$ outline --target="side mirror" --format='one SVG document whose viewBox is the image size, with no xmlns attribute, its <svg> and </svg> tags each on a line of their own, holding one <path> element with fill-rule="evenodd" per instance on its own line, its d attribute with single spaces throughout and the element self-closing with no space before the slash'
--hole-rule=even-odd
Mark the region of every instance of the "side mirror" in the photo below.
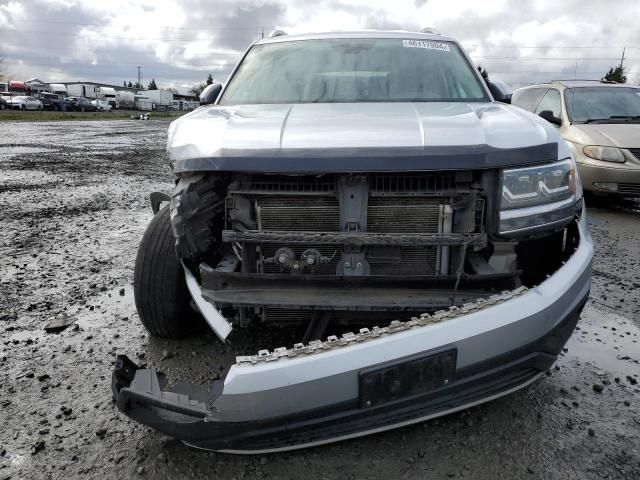
<svg viewBox="0 0 640 480">
<path fill-rule="evenodd" d="M 222 84 L 211 84 L 204 89 L 200 95 L 200 105 L 207 105 L 215 103 L 222 89 Z"/>
<path fill-rule="evenodd" d="M 506 90 L 505 85 L 496 83 L 489 81 L 487 85 L 492 95 L 496 101 L 508 104 L 510 104 L 511 100 L 512 94 Z"/>
<path fill-rule="evenodd" d="M 554 116 L 552 112 L 548 110 L 544 110 L 539 113 L 539 116 L 547 121 L 552 124 L 559 127 L 562 126 L 562 122 L 561 118 Z"/>
</svg>

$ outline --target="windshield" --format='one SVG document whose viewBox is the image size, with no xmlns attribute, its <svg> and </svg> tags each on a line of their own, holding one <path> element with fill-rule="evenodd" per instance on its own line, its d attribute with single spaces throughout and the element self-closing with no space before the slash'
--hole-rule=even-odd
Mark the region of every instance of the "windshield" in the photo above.
<svg viewBox="0 0 640 480">
<path fill-rule="evenodd" d="M 583 123 L 611 121 L 615 122 L 627 119 L 640 119 L 640 89 L 632 87 L 577 87 L 565 90 L 565 101 L 570 121 L 574 123 Z"/>
<path fill-rule="evenodd" d="M 474 70 L 455 43 L 437 41 L 405 40 L 400 39 L 336 39 L 293 41 L 256 45 L 249 51 L 231 80 L 220 101 L 222 105 L 244 104 L 295 103 L 439 101 L 485 101 L 489 100 Z"/>
</svg>

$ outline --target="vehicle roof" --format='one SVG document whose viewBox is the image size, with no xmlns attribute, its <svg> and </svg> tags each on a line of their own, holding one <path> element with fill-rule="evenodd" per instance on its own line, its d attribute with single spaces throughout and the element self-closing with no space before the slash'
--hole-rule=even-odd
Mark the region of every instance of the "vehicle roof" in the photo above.
<svg viewBox="0 0 640 480">
<path fill-rule="evenodd" d="M 554 80 L 554 81 L 536 84 L 528 85 L 524 87 L 520 89 L 547 87 L 556 87 L 560 86 L 565 88 L 584 87 L 611 87 L 615 88 L 626 87 L 637 88 L 636 85 L 613 83 L 603 82 L 599 80 Z"/>
<path fill-rule="evenodd" d="M 314 40 L 329 39 L 364 38 L 373 38 L 410 39 L 439 41 L 458 42 L 455 39 L 438 34 L 417 32 L 398 30 L 358 30 L 356 31 L 324 32 L 299 34 L 291 35 L 286 34 L 262 39 L 256 42 L 256 44 L 265 44 L 291 41 Z"/>
</svg>

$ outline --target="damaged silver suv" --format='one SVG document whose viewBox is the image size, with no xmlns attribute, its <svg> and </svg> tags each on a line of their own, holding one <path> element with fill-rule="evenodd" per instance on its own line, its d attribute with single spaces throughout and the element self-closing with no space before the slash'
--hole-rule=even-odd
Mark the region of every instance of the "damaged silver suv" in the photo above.
<svg viewBox="0 0 640 480">
<path fill-rule="evenodd" d="M 199 448 L 235 452 L 264 452 L 298 448 L 377 432 L 439 416 L 505 395 L 531 383 L 552 365 L 573 330 L 589 294 L 593 246 L 586 224 L 581 185 L 571 153 L 552 125 L 534 115 L 502 103 L 499 89 L 486 85 L 459 44 L 451 38 L 428 33 L 370 31 L 290 36 L 280 33 L 252 44 L 224 86 L 211 85 L 202 98 L 207 104 L 170 124 L 167 147 L 177 183 L 169 204 L 160 209 L 158 195 L 152 201 L 156 214 L 143 238 L 135 266 L 135 298 L 141 321 L 154 336 L 179 337 L 195 332 L 204 320 L 222 341 L 269 326 L 300 334 L 289 344 L 274 344 L 267 336 L 253 354 L 238 355 L 223 379 L 204 386 L 179 382 L 168 388 L 165 376 L 119 355 L 111 384 L 118 408 L 130 417 Z"/>
</svg>

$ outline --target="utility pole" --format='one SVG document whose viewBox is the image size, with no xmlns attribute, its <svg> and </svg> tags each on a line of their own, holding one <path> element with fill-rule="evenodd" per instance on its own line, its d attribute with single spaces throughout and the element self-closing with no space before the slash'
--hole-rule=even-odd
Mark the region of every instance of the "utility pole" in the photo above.
<svg viewBox="0 0 640 480">
<path fill-rule="evenodd" d="M 264 36 L 264 27 L 261 27 L 261 37 L 263 40 Z"/>
<path fill-rule="evenodd" d="M 142 87 L 141 80 L 142 79 L 141 72 L 141 66 L 137 66 L 138 74 L 137 79 L 138 77 L 138 81 L 137 82 L 140 89 Z"/>
<path fill-rule="evenodd" d="M 626 47 L 623 47 L 622 58 L 621 56 L 620 66 L 622 69 L 624 60 L 625 55 Z"/>
</svg>

